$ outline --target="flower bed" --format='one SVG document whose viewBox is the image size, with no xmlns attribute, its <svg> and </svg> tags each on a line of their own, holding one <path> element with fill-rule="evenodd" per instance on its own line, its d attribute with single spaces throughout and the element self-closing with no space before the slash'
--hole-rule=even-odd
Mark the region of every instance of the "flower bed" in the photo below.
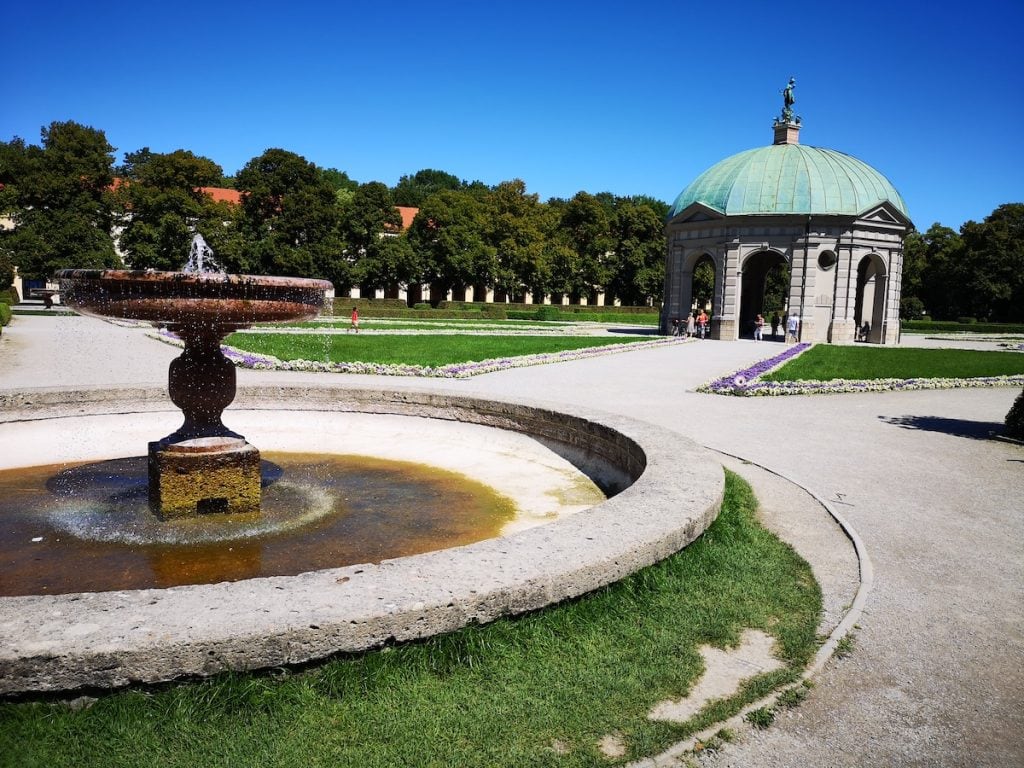
<svg viewBox="0 0 1024 768">
<path fill-rule="evenodd" d="M 222 353 L 237 366 L 258 370 L 275 370 L 311 372 L 365 374 L 392 376 L 412 376 L 446 378 L 467 378 L 477 375 L 508 369 L 576 360 L 671 344 L 689 343 L 689 339 L 663 338 L 642 342 L 620 343 L 558 352 L 499 358 L 481 361 L 470 361 L 434 367 L 411 364 L 391 364 L 356 362 L 329 362 L 302 360 L 285 361 L 272 356 L 249 352 L 226 345 L 221 346 Z M 162 330 L 155 335 L 161 340 L 177 346 L 183 346 L 179 338 L 170 332 Z"/>
<path fill-rule="evenodd" d="M 782 353 L 747 368 L 717 379 L 701 387 L 697 391 L 707 393 L 740 396 L 769 396 L 843 393 L 1008 386 L 1024 386 L 1024 375 L 993 376 L 972 378 L 919 378 L 901 379 L 895 378 L 864 380 L 835 379 L 827 381 L 812 381 L 806 380 L 775 382 L 760 381 L 760 377 L 791 359 L 810 347 L 810 343 L 800 343 L 789 348 Z"/>
</svg>

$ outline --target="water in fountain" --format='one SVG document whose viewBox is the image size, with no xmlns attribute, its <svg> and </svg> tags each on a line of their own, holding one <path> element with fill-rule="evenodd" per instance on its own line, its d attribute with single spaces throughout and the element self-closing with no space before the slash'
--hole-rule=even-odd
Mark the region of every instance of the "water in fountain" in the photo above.
<svg viewBox="0 0 1024 768">
<path fill-rule="evenodd" d="M 213 257 L 213 252 L 206 242 L 202 235 L 197 233 L 192 240 L 188 259 L 182 271 L 187 274 L 214 274 L 219 275 L 226 274 L 225 270 Z"/>
</svg>

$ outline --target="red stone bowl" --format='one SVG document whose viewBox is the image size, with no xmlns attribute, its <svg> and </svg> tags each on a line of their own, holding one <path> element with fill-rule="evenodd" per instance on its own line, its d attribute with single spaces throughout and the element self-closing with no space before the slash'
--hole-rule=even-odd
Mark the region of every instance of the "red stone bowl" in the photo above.
<svg viewBox="0 0 1024 768">
<path fill-rule="evenodd" d="M 325 304 L 327 291 L 333 288 L 329 281 L 286 277 L 123 270 L 65 269 L 56 274 L 63 303 L 84 314 L 102 317 L 139 320 L 176 329 L 201 326 L 214 327 L 225 332 L 262 322 L 280 322 L 314 317 Z"/>
</svg>

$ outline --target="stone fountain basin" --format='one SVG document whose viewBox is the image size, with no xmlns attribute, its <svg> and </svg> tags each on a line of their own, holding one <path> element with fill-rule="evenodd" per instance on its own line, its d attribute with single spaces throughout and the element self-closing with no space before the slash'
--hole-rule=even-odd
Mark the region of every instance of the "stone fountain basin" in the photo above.
<svg viewBox="0 0 1024 768">
<path fill-rule="evenodd" d="M 331 282 L 304 278 L 133 270 L 103 270 L 67 269 L 56 273 L 64 303 L 87 315 L 136 320 L 172 326 L 214 324 L 226 330 L 243 327 L 260 322 L 278 322 L 314 317 L 322 307 L 326 292 L 332 289 Z"/>
<path fill-rule="evenodd" d="M 724 488 L 723 468 L 706 449 L 655 425 L 580 408 L 554 408 L 538 403 L 483 400 L 445 392 L 394 392 L 328 387 L 253 387 L 241 389 L 234 408 L 303 413 L 334 411 L 405 416 L 462 423 L 525 434 L 543 443 L 615 495 L 603 503 L 551 523 L 474 544 L 381 562 L 279 577 L 162 589 L 0 598 L 0 694 L 112 687 L 297 663 L 429 636 L 540 608 L 596 589 L 667 557 L 698 537 L 718 514 Z M 0 444 L 8 444 L 4 431 L 24 430 L 29 421 L 59 429 L 60 418 L 93 414 L 124 414 L 171 410 L 162 388 L 144 389 L 0 392 Z"/>
</svg>

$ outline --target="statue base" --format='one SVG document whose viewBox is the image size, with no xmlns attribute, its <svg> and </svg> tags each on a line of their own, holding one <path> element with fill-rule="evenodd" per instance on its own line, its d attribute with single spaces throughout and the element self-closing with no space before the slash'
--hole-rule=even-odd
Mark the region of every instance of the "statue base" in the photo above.
<svg viewBox="0 0 1024 768">
<path fill-rule="evenodd" d="M 148 467 L 150 508 L 162 519 L 188 517 L 214 513 L 225 514 L 259 514 L 261 493 L 260 452 L 243 439 L 230 437 L 204 437 L 168 443 L 162 441 L 150 443 Z"/>
</svg>

